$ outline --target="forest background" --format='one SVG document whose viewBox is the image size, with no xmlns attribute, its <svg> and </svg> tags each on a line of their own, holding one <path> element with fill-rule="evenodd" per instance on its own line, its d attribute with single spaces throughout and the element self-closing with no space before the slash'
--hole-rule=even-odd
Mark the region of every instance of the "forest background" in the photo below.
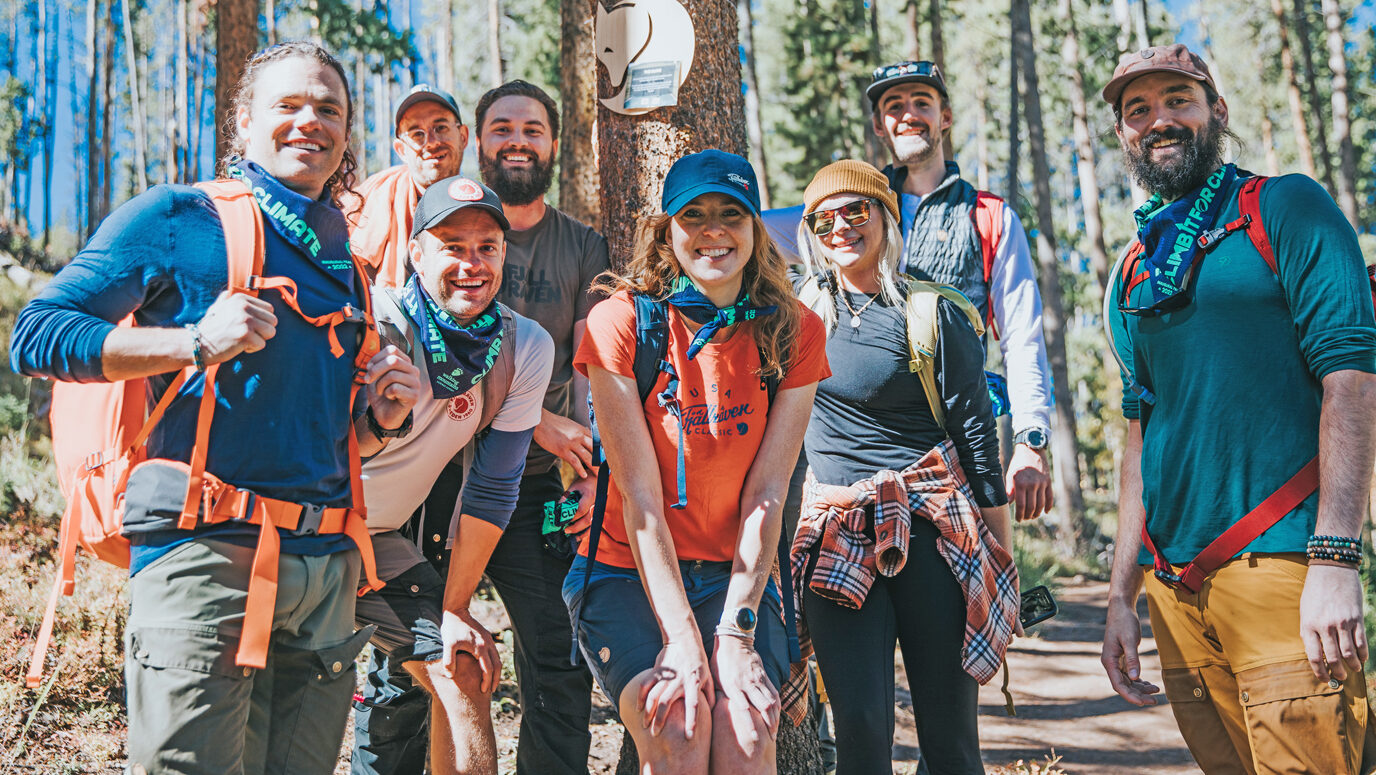
<svg viewBox="0 0 1376 775">
<path fill-rule="evenodd" d="M 698 32 L 702 72 L 728 73 L 716 87 L 743 95 L 736 110 L 694 116 L 691 102 L 673 114 L 739 138 L 759 172 L 767 207 L 795 205 L 815 170 L 840 157 L 888 161 L 870 130 L 864 90 L 874 66 L 904 59 L 935 59 L 947 77 L 955 118 L 949 149 L 970 181 L 1003 196 L 1018 209 L 1037 257 L 1056 392 L 1056 512 L 1019 530 L 1017 549 L 1025 583 L 1104 575 L 1111 559 L 1117 460 L 1122 441 L 1116 369 L 1106 365 L 1099 304 L 1112 259 L 1133 233 L 1131 209 L 1141 198 L 1124 171 L 1109 109 L 1098 96 L 1120 53 L 1178 40 L 1206 58 L 1230 107 L 1231 126 L 1244 142 L 1231 153 L 1241 166 L 1266 175 L 1303 171 L 1326 186 L 1357 230 L 1370 263 L 1376 246 L 1376 3 L 1328 0 L 685 0 L 695 20 L 710 18 L 720 41 Z M 564 122 L 554 203 L 613 237 L 627 221 L 601 181 L 634 178 L 633 164 L 660 169 L 674 149 L 650 137 L 625 153 L 605 153 L 613 120 L 594 101 L 608 77 L 591 53 L 595 0 L 3 0 L 0 4 L 0 351 L 5 357 L 14 314 L 51 273 L 62 267 L 118 204 L 154 184 L 212 177 L 227 78 L 254 48 L 287 39 L 320 40 L 345 62 L 355 103 L 354 148 L 364 174 L 392 165 L 392 108 L 414 83 L 433 83 L 455 94 L 468 120 L 481 93 L 510 78 L 526 78 L 557 95 Z M 43 730 L 77 729 L 118 717 L 120 609 L 118 575 L 63 610 L 56 642 L 71 656 L 65 676 L 35 693 L 18 682 L 50 576 L 52 525 L 63 504 L 48 463 L 44 387 L 0 369 L 0 648 L 0 743 L 13 763 Z M 478 171 L 471 143 L 464 172 Z"/>
</svg>

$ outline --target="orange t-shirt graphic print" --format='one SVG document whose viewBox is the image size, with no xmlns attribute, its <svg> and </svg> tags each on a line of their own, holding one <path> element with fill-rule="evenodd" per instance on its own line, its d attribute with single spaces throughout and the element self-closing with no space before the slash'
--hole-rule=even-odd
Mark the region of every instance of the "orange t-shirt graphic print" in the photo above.
<svg viewBox="0 0 1376 775">
<path fill-rule="evenodd" d="M 742 323 L 716 335 L 690 362 L 685 353 L 692 338 L 681 316 L 670 308 L 667 358 L 679 376 L 678 398 L 682 409 L 687 509 L 670 508 L 677 500 L 679 421 L 657 401 L 669 378 L 662 371 L 643 406 L 661 476 L 663 507 L 679 560 L 730 561 L 734 556 L 740 515 L 740 499 L 744 482 L 762 442 L 769 408 L 766 387 L 756 373 L 761 361 L 752 333 L 753 322 Z M 633 379 L 636 322 L 633 300 L 622 290 L 595 307 L 589 314 L 587 332 L 573 364 L 584 374 L 590 364 Z M 811 384 L 830 375 L 825 356 L 825 333 L 819 318 L 804 308 L 798 343 L 779 390 Z M 597 562 L 620 567 L 636 567 L 627 541 L 616 471 L 612 472 Z"/>
</svg>

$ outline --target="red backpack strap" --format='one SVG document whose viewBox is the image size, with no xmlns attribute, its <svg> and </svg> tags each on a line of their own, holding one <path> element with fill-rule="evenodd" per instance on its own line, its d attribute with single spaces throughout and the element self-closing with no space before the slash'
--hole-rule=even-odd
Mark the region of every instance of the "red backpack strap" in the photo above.
<svg viewBox="0 0 1376 775">
<path fill-rule="evenodd" d="M 1144 526 L 1142 533 L 1144 544 L 1153 555 L 1156 576 L 1170 587 L 1181 586 L 1196 594 L 1208 576 L 1223 564 L 1227 562 L 1317 491 L 1319 486 L 1319 460 L 1317 456 L 1312 459 L 1284 484 L 1207 546 L 1177 575 L 1153 543 Z"/>
<path fill-rule="evenodd" d="M 980 243 L 983 266 L 983 278 L 987 286 L 991 278 L 993 266 L 998 246 L 1003 238 L 1004 213 L 1005 201 L 996 195 L 985 191 L 978 191 L 973 216 Z M 986 328 L 997 333 L 993 313 L 992 303 L 987 303 L 988 308 Z"/>
<path fill-rule="evenodd" d="M 1239 214 L 1247 219 L 1246 232 L 1255 247 L 1270 268 L 1272 272 L 1278 276 L 1278 267 L 1272 246 L 1266 233 L 1261 216 L 1260 201 L 1261 189 L 1268 178 L 1263 176 L 1255 176 L 1245 181 L 1238 196 Z"/>
</svg>

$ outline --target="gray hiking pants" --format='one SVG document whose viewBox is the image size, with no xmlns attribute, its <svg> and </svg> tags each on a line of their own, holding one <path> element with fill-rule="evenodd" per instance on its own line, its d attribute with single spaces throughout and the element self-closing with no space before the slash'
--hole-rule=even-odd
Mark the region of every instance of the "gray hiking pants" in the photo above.
<svg viewBox="0 0 1376 775">
<path fill-rule="evenodd" d="M 130 581 L 131 610 L 125 636 L 130 768 L 140 765 L 151 775 L 254 775 L 258 773 L 329 774 L 335 769 L 354 683 L 354 659 L 372 631 L 353 633 L 354 609 L 361 562 L 357 550 L 318 556 L 282 554 L 267 666 L 260 670 L 235 666 L 254 548 L 208 538 L 198 538 L 179 545 L 138 572 Z"/>
</svg>

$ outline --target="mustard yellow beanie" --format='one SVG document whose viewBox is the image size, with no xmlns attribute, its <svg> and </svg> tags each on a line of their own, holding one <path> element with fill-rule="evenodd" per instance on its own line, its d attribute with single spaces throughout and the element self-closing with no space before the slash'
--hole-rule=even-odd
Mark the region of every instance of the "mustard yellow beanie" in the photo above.
<svg viewBox="0 0 1376 775">
<path fill-rule="evenodd" d="M 853 193 L 873 198 L 881 202 L 896 220 L 900 219 L 897 196 L 892 190 L 883 174 L 873 166 L 863 161 L 847 159 L 835 162 L 819 170 L 804 191 L 805 215 L 815 212 L 819 203 L 834 195 L 842 193 Z"/>
</svg>

